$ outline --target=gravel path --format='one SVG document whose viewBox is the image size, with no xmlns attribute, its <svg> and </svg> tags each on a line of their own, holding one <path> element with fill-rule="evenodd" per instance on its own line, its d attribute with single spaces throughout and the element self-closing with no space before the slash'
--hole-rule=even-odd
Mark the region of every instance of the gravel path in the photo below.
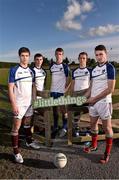
<svg viewBox="0 0 119 180">
<path fill-rule="evenodd" d="M 92 154 L 87 154 L 83 153 L 83 144 L 73 144 L 73 146 L 69 147 L 65 144 L 61 143 L 54 143 L 52 147 L 48 148 L 42 145 L 40 150 L 34 150 L 26 148 L 23 142 L 22 143 L 22 149 L 21 147 L 22 154 L 24 158 L 24 162 L 21 166 L 21 164 L 17 164 L 13 162 L 12 151 L 10 139 L 10 134 L 9 134 L 6 129 L 4 134 L 0 134 L 0 179 L 119 179 L 119 139 L 115 140 L 114 141 L 113 149 L 112 150 L 112 154 L 109 163 L 105 165 L 100 165 L 99 160 L 101 155 L 104 150 L 105 144 L 103 141 L 99 143 L 99 148 L 97 152 L 93 152 Z M 56 153 L 59 153 L 57 152 L 61 152 L 63 153 L 67 156 L 68 162 L 65 168 L 61 169 L 57 169 L 54 165 L 53 163 L 53 159 Z M 3 144 L 3 140 L 4 138 L 4 142 Z M 6 136 L 6 141 L 5 139 Z"/>
</svg>

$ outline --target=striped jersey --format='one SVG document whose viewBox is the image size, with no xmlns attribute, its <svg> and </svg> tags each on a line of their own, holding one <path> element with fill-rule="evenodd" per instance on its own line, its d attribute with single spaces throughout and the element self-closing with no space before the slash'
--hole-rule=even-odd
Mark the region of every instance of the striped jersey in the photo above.
<svg viewBox="0 0 119 180">
<path fill-rule="evenodd" d="M 50 68 L 51 73 L 52 77 L 51 84 L 51 92 L 65 93 L 63 92 L 65 92 L 66 78 L 67 76 L 68 78 L 69 70 L 68 65 L 62 63 L 60 64 L 53 63 Z"/>
<path fill-rule="evenodd" d="M 74 83 L 74 91 L 78 91 L 87 89 L 88 87 L 89 89 L 90 82 L 90 78 L 91 70 L 87 68 L 82 68 L 78 67 L 78 68 L 72 71 L 72 78 L 75 82 Z"/>
<path fill-rule="evenodd" d="M 92 70 L 92 74 L 91 76 L 92 82 L 91 97 L 95 97 L 96 96 L 106 89 L 107 87 L 108 89 L 108 80 L 114 80 L 115 78 L 115 69 L 113 65 L 107 62 L 108 63 L 106 63 L 103 65 L 102 66 L 98 65 Z M 112 102 L 111 94 L 108 95 L 104 98 L 99 101 L 103 102 Z"/>
<path fill-rule="evenodd" d="M 37 91 L 43 91 L 44 89 L 44 82 L 46 77 L 46 73 L 44 69 L 35 67 L 33 69 L 35 73 L 35 83 Z"/>
<path fill-rule="evenodd" d="M 14 91 L 16 102 L 17 105 L 20 106 L 29 106 L 31 104 L 32 98 L 32 85 L 34 81 L 34 74 L 32 70 L 29 67 L 25 68 L 21 67 L 23 66 L 18 65 L 15 67 L 10 68 L 9 77 L 8 82 L 10 83 L 14 83 L 15 85 Z"/>
</svg>

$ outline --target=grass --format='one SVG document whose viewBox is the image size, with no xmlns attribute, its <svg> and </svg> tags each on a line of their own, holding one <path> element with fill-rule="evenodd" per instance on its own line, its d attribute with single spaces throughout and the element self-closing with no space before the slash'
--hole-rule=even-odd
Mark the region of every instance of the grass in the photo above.
<svg viewBox="0 0 119 180">
<path fill-rule="evenodd" d="M 116 77 L 116 82 L 115 89 L 119 89 L 119 73 Z"/>
<path fill-rule="evenodd" d="M 8 75 L 9 69 L 7 68 L 1 68 L 0 71 L 0 78 L 1 76 L 0 80 L 0 84 L 3 85 L 7 85 L 8 79 Z"/>
<path fill-rule="evenodd" d="M 119 95 L 114 95 L 113 94 L 112 99 L 113 104 L 118 103 L 119 103 Z"/>
</svg>

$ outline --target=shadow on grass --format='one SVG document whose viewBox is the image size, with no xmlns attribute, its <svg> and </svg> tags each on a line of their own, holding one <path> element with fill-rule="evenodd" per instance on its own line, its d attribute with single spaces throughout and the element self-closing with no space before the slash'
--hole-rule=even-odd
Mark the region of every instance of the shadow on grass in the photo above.
<svg viewBox="0 0 119 180">
<path fill-rule="evenodd" d="M 0 160 L 4 159 L 5 160 L 13 161 L 13 156 L 11 154 L 5 153 L 0 153 Z"/>
<path fill-rule="evenodd" d="M 30 167 L 42 169 L 56 169 L 55 164 L 54 166 L 53 162 L 46 161 L 38 159 L 34 159 L 30 158 L 26 159 L 28 158 L 24 158 L 24 163 L 22 164 L 28 167 Z M 14 160 L 14 158 L 12 154 L 4 153 L 0 153 L 0 160 L 3 160 L 10 161 L 16 164 Z"/>
<path fill-rule="evenodd" d="M 53 162 L 46 161 L 38 159 L 28 159 L 24 158 L 24 163 L 23 164 L 28 167 L 32 167 L 42 169 L 56 169 L 55 164 L 54 166 Z"/>
</svg>

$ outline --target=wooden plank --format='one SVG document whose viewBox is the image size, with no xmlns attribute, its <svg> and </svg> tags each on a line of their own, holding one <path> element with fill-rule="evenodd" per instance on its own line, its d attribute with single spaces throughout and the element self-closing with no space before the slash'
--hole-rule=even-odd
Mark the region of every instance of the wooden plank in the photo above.
<svg viewBox="0 0 119 180">
<path fill-rule="evenodd" d="M 91 136 L 80 136 L 78 137 L 73 137 L 73 142 L 81 142 L 92 141 L 92 140 Z M 103 135 L 98 135 L 98 140 L 105 140 L 105 134 L 101 134 Z M 114 139 L 115 139 L 119 138 L 119 133 L 114 133 L 113 138 Z"/>
<path fill-rule="evenodd" d="M 70 110 L 68 113 L 68 123 L 67 121 L 68 125 L 67 123 L 68 129 L 68 136 L 67 134 L 68 138 L 67 136 L 68 140 L 68 145 L 72 145 L 72 124 L 73 114 Z"/>
<path fill-rule="evenodd" d="M 46 146 L 51 146 L 51 125 L 50 116 L 50 112 L 46 110 L 44 113 L 45 129 L 45 133 L 46 141 Z"/>
</svg>

